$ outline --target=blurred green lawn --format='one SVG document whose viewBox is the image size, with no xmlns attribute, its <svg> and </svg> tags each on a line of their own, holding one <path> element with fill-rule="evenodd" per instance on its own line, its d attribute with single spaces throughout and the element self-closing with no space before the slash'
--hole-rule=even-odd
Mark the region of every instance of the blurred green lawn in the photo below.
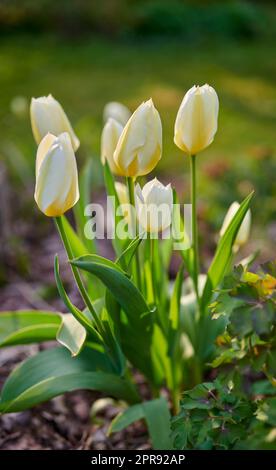
<svg viewBox="0 0 276 470">
<path fill-rule="evenodd" d="M 164 154 L 158 168 L 175 173 L 183 166 L 183 158 L 173 142 L 173 128 L 177 109 L 186 90 L 194 84 L 208 83 L 215 87 L 220 99 L 219 130 L 214 144 L 200 157 L 205 160 L 213 158 L 236 160 L 250 157 L 249 149 L 256 145 L 265 145 L 275 149 L 276 109 L 276 68 L 274 44 L 261 42 L 223 43 L 195 46 L 179 41 L 142 43 L 114 43 L 99 39 L 83 39 L 79 41 L 68 41 L 47 36 L 16 36 L 2 38 L 0 52 L 0 123 L 2 156 L 7 142 L 14 142 L 32 162 L 34 157 L 35 146 L 32 138 L 28 116 L 22 120 L 17 120 L 10 114 L 10 102 L 15 95 L 22 95 L 29 98 L 51 93 L 62 103 L 73 123 L 82 145 L 82 153 L 99 154 L 102 113 L 105 102 L 112 100 L 122 101 L 133 110 L 142 101 L 152 97 L 161 115 L 164 132 Z"/>
</svg>

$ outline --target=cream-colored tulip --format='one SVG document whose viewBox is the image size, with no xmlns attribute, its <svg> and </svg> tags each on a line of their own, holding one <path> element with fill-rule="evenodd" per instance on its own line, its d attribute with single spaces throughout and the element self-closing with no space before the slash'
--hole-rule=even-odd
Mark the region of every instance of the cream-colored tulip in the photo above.
<svg viewBox="0 0 276 470">
<path fill-rule="evenodd" d="M 104 122 L 105 122 L 110 118 L 114 119 L 118 122 L 123 126 L 125 126 L 131 115 L 130 111 L 126 106 L 121 103 L 117 102 L 110 102 L 105 105 L 103 113 Z"/>
<path fill-rule="evenodd" d="M 248 241 L 249 236 L 250 232 L 251 220 L 251 213 L 250 208 L 246 214 L 240 227 L 235 240 L 233 248 L 235 253 L 243 245 Z M 228 210 L 223 222 L 222 227 L 220 231 L 220 236 L 223 236 L 230 223 L 240 207 L 239 203 L 235 201 L 231 205 Z"/>
<path fill-rule="evenodd" d="M 173 192 L 170 184 L 165 186 L 155 178 L 149 182 L 141 189 L 139 184 L 136 185 L 135 190 L 136 213 L 140 225 L 146 232 L 157 233 L 164 230 L 169 227 L 171 223 L 173 202 Z"/>
<path fill-rule="evenodd" d="M 117 175 L 122 175 L 121 171 L 114 160 L 114 153 L 120 136 L 123 130 L 123 126 L 119 122 L 112 118 L 109 118 L 106 123 L 103 129 L 101 139 L 101 160 L 103 165 L 107 159 L 111 172 Z"/>
<path fill-rule="evenodd" d="M 211 144 L 217 131 L 217 127 L 219 104 L 217 93 L 211 86 L 206 84 L 203 86 L 193 86 L 186 94 L 181 104 L 176 118 L 174 134 L 174 141 L 177 146 L 187 154 L 194 155 L 203 150 Z"/>
<path fill-rule="evenodd" d="M 40 210 L 46 215 L 52 217 L 60 216 L 75 205 L 79 198 L 78 176 L 76 160 L 72 146 L 71 140 L 68 133 L 64 132 L 57 137 L 51 134 L 47 134 L 40 143 L 37 150 L 36 165 L 36 173 L 35 200 Z"/>
<path fill-rule="evenodd" d="M 114 155 L 114 159 L 122 174 L 125 176 L 135 177 L 148 174 L 156 165 L 161 158 L 162 148 L 162 127 L 160 117 L 151 99 L 139 106 L 128 121 L 119 139 Z"/>
<path fill-rule="evenodd" d="M 39 144 L 46 134 L 50 133 L 54 135 L 58 135 L 66 131 L 70 136 L 74 152 L 76 151 L 80 144 L 79 140 L 74 132 L 69 120 L 59 102 L 50 94 L 46 97 L 32 98 L 31 102 L 30 111 L 32 131 L 37 144 Z"/>
</svg>

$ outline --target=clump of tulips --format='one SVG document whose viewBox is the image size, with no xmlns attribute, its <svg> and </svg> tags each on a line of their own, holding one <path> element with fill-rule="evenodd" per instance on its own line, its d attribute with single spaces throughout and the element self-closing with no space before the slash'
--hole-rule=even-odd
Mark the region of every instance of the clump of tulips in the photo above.
<svg viewBox="0 0 276 470">
<path fill-rule="evenodd" d="M 178 411 L 180 392 L 201 382 L 215 351 L 215 341 L 224 328 L 223 319 L 212 320 L 209 306 L 216 296 L 216 290 L 232 266 L 236 252 L 248 239 L 250 220 L 249 206 L 252 193 L 239 205 L 236 201 L 230 208 L 223 223 L 216 251 L 207 273 L 202 273 L 198 247 L 197 206 L 197 155 L 211 144 L 217 131 L 219 104 L 217 93 L 210 85 L 192 87 L 184 97 L 176 117 L 174 139 L 176 145 L 183 153 L 183 167 L 187 157 L 190 162 L 191 184 L 191 232 L 179 208 L 177 195 L 170 184 L 164 185 L 155 178 L 145 183 L 145 176 L 154 170 L 162 155 L 162 126 L 160 116 L 151 99 L 141 104 L 132 115 L 121 103 L 109 103 L 104 110 L 104 124 L 101 140 L 101 154 L 107 193 L 114 201 L 115 209 L 112 222 L 116 227 L 123 223 L 128 225 L 129 229 L 124 237 L 120 237 L 115 229 L 114 245 L 115 261 L 100 257 L 96 251 L 96 241 L 87 240 L 84 235 L 87 218 L 79 215 L 89 201 L 82 201 L 84 179 L 78 177 L 76 153 L 80 143 L 61 105 L 51 95 L 31 100 L 31 121 L 33 133 L 37 143 L 35 200 L 39 208 L 45 215 L 54 219 L 68 256 L 74 278 L 84 303 L 82 310 L 72 303 L 65 290 L 59 271 L 58 257 L 55 258 L 54 269 L 58 291 L 69 312 L 63 315 L 53 312 L 12 312 L 16 322 L 7 317 L 8 332 L 1 345 L 43 341 L 56 338 L 62 346 L 42 352 L 22 363 L 9 377 L 2 391 L 0 406 L 1 412 L 15 412 L 32 406 L 67 391 L 82 388 L 100 390 L 105 394 L 124 401 L 129 405 L 113 422 L 110 432 L 121 429 L 137 419 L 144 418 L 148 424 L 154 448 L 166 448 L 170 447 L 169 426 L 170 411 Z M 142 373 L 151 391 L 152 399 L 144 403 L 135 382 L 135 368 Z M 175 281 L 168 278 L 168 269 L 173 252 L 176 246 L 182 261 Z M 70 224 L 65 214 L 72 207 L 78 222 L 76 229 Z"/>
</svg>

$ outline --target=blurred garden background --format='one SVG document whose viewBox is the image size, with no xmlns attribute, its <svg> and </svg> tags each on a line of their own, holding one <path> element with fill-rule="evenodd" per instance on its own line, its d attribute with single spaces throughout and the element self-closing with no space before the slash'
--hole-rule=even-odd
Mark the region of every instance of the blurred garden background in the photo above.
<svg viewBox="0 0 276 470">
<path fill-rule="evenodd" d="M 51 220 L 39 212 L 33 198 L 36 147 L 30 127 L 29 107 L 31 98 L 51 94 L 62 104 L 81 143 L 77 156 L 79 171 L 89 176 L 90 201 L 104 201 L 103 177 L 100 159 L 100 138 L 103 125 L 103 108 L 108 101 L 120 101 L 133 111 L 143 101 L 152 97 L 162 119 L 164 149 L 162 159 L 150 177 L 157 175 L 162 182 L 172 182 L 184 202 L 189 203 L 189 161 L 172 142 L 176 114 L 185 92 L 195 84 L 210 83 L 216 90 L 220 99 L 219 128 L 213 144 L 198 156 L 199 216 L 200 247 L 205 271 L 213 254 L 223 218 L 230 204 L 235 200 L 240 201 L 254 189 L 255 195 L 252 207 L 252 227 L 250 241 L 238 254 L 238 260 L 257 250 L 261 251 L 255 264 L 275 258 L 276 223 L 275 219 L 276 121 L 276 5 L 274 0 L 99 0 L 0 0 L 0 310 L 33 309 L 66 311 L 56 289 L 53 271 L 54 254 L 58 252 L 66 289 L 73 303 L 79 305 L 79 298 L 75 290 L 62 247 Z M 126 434 L 118 433 L 118 437 L 106 438 L 107 425 L 118 410 L 112 405 L 107 411 L 102 422 L 90 423 L 90 408 L 97 395 L 86 392 L 74 392 L 30 411 L 0 418 L 0 449 L 47 449 L 85 448 L 90 449 L 149 448 L 144 427 L 135 426 Z M 45 346 L 31 345 L 2 349 L 0 356 L 0 386 L 16 364 Z M 111 257 L 110 247 L 104 254 Z M 176 272 L 172 265 L 171 276 Z"/>
<path fill-rule="evenodd" d="M 253 227 L 250 244 L 244 254 L 260 248 L 262 260 L 273 257 L 273 240 L 276 236 L 275 215 L 275 194 L 276 67 L 275 56 L 276 34 L 276 6 L 274 1 L 158 0 L 58 0 L 0 0 L 0 125 L 1 259 L 0 283 L 5 287 L 16 274 L 27 280 L 33 277 L 33 262 L 29 261 L 37 243 L 49 235 L 52 229 L 51 221 L 40 215 L 33 200 L 34 180 L 34 167 L 36 148 L 31 131 L 29 116 L 30 97 L 52 94 L 63 106 L 70 119 L 81 142 L 77 157 L 80 169 L 88 161 L 92 162 L 91 194 L 98 194 L 102 181 L 101 167 L 99 158 L 103 108 L 106 102 L 116 100 L 125 104 L 133 111 L 142 101 L 152 97 L 162 119 L 164 138 L 164 153 L 156 171 L 164 181 L 172 180 L 185 202 L 189 202 L 188 162 L 173 142 L 173 129 L 176 113 L 185 92 L 194 84 L 208 83 L 216 89 L 220 100 L 219 129 L 214 142 L 199 158 L 199 172 L 201 239 L 210 249 L 205 258 L 207 266 L 225 212 L 233 200 L 241 200 L 254 188 L 256 193 L 253 205 Z"/>
</svg>

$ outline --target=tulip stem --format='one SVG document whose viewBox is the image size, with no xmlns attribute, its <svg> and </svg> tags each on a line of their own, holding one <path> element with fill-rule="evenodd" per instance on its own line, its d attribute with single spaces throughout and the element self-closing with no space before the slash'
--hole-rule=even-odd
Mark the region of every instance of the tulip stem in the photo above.
<svg viewBox="0 0 276 470">
<path fill-rule="evenodd" d="M 132 232 L 132 236 L 136 236 L 137 232 L 136 227 L 136 216 L 135 201 L 135 197 L 134 178 L 130 177 L 127 177 L 126 179 L 128 190 L 129 198 L 129 202 L 131 206 L 130 223 L 130 227 Z M 136 280 L 138 288 L 141 289 L 141 282 L 140 263 L 138 249 L 135 252 L 134 266 L 134 270 L 136 274 Z"/>
<path fill-rule="evenodd" d="M 156 288 L 155 269 L 155 265 L 154 261 L 155 257 L 155 239 L 151 237 L 152 234 L 150 234 L 150 253 L 151 269 L 151 277 L 152 285 L 153 301 L 156 306 Z"/>
<path fill-rule="evenodd" d="M 197 218 L 196 183 L 196 155 L 190 155 L 191 173 L 191 191 L 192 213 L 192 232 L 193 244 L 192 242 L 193 248 L 193 265 L 194 285 L 197 301 L 199 305 L 198 281 L 198 235 Z"/>
<path fill-rule="evenodd" d="M 76 282 L 81 295 L 90 312 L 93 316 L 99 331 L 101 332 L 101 324 L 89 297 L 77 268 L 71 264 L 72 273 Z M 62 241 L 68 257 L 68 260 L 71 261 L 74 257 L 72 249 L 69 241 L 66 234 L 61 217 L 55 217 L 54 220 L 61 239 Z"/>
</svg>

